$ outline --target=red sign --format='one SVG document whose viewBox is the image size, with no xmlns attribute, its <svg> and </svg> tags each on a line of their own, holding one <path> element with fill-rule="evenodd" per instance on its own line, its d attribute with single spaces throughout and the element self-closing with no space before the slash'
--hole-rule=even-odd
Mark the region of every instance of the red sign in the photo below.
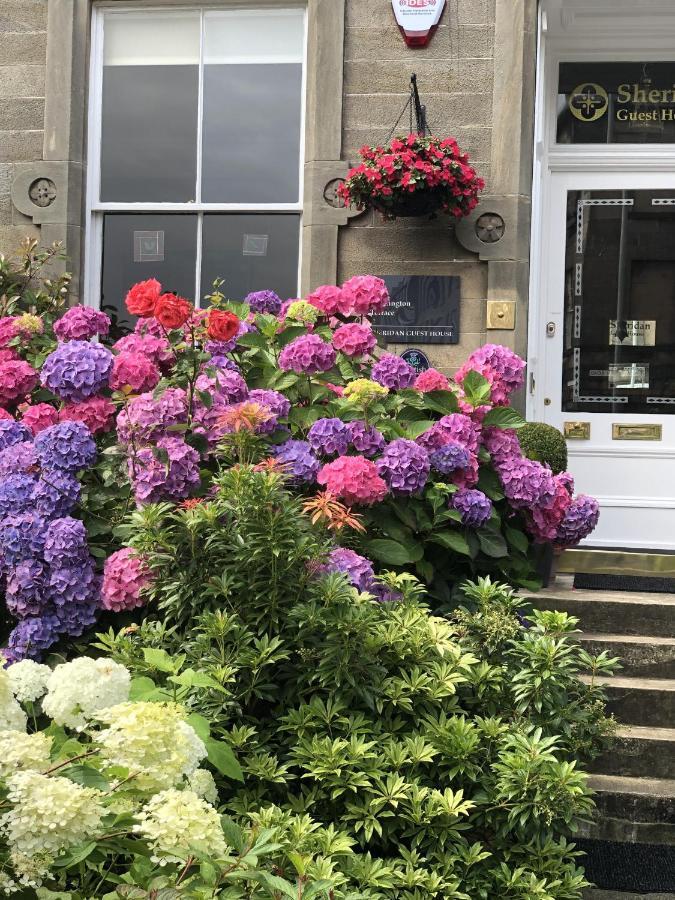
<svg viewBox="0 0 675 900">
<path fill-rule="evenodd" d="M 392 0 L 392 6 L 396 20 L 408 47 L 419 47 L 427 45 L 437 27 L 445 5 L 445 0 Z"/>
</svg>

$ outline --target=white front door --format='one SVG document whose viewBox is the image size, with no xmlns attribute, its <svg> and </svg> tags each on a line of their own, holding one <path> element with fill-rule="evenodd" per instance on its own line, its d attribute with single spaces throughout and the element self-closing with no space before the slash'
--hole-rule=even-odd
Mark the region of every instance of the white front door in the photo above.
<svg viewBox="0 0 675 900">
<path fill-rule="evenodd" d="M 675 173 L 633 171 L 549 172 L 546 182 L 540 241 L 541 295 L 530 300 L 538 305 L 537 335 L 531 335 L 532 373 L 529 418 L 549 423 L 568 433 L 569 465 L 578 491 L 598 497 L 601 507 L 600 524 L 586 544 L 594 546 L 675 550 Z"/>
</svg>

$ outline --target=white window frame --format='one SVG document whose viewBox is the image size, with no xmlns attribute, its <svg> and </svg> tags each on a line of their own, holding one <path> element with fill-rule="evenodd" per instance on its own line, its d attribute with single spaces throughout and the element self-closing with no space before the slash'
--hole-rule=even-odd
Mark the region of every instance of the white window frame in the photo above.
<svg viewBox="0 0 675 900">
<path fill-rule="evenodd" d="M 295 213 L 298 219 L 298 257 L 297 286 L 299 290 L 302 267 L 302 252 L 307 84 L 308 11 L 306 2 L 288 0 L 243 4 L 234 0 L 214 3 L 207 0 L 185 5 L 165 4 L 125 3 L 110 0 L 92 6 L 88 112 L 86 206 L 84 244 L 84 281 L 86 305 L 100 309 L 103 244 L 103 218 L 106 213 L 197 213 L 197 239 L 195 277 L 195 303 L 198 307 L 201 301 L 202 247 L 203 213 Z M 220 10 L 230 10 L 240 8 L 250 13 L 252 9 L 303 9 L 303 37 L 298 201 L 291 203 L 208 203 L 201 199 L 203 72 L 205 13 Z M 100 200 L 100 159 L 102 124 L 102 91 L 104 28 L 104 13 L 112 11 L 119 15 L 141 11 L 148 12 L 200 12 L 200 40 L 197 143 L 196 202 L 113 202 Z"/>
</svg>

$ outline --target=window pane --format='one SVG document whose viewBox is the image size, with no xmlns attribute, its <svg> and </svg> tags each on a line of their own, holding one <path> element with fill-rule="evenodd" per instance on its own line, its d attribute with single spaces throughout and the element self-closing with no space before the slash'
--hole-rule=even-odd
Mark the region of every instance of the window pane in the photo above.
<svg viewBox="0 0 675 900">
<path fill-rule="evenodd" d="M 101 201 L 165 201 L 184 202 L 196 199 L 197 125 L 199 70 L 200 18 L 198 13 L 107 14 L 105 19 L 103 83 L 102 88 Z"/>
<path fill-rule="evenodd" d="M 675 199 L 672 191 L 568 191 L 565 305 L 565 342 L 563 364 L 563 410 L 570 412 L 597 412 L 659 414 L 675 409 L 675 375 L 671 358 L 675 339 Z"/>
<path fill-rule="evenodd" d="M 206 214 L 203 223 L 202 264 L 202 295 L 209 293 L 216 278 L 224 278 L 224 283 L 221 289 L 226 296 L 235 300 L 241 300 L 252 290 L 273 289 L 283 298 L 296 297 L 298 288 L 299 215 L 226 215 Z"/>
<path fill-rule="evenodd" d="M 194 297 L 197 238 L 197 215 L 105 214 L 104 219 L 101 307 L 109 314 L 113 314 L 121 325 L 129 327 L 136 320 L 125 312 L 124 299 L 130 286 L 137 282 L 153 277 L 158 279 L 167 291 L 175 292 L 189 299 Z"/>
<path fill-rule="evenodd" d="M 302 92 L 302 58 L 304 19 L 301 10 L 245 12 L 239 11 L 205 13 L 205 44 L 202 200 L 206 202 L 255 203 L 298 202 Z"/>
</svg>

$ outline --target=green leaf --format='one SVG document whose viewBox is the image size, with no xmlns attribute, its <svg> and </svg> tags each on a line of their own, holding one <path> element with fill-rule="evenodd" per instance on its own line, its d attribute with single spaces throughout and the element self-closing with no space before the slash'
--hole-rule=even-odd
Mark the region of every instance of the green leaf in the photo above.
<svg viewBox="0 0 675 900">
<path fill-rule="evenodd" d="M 198 390 L 197 393 L 199 398 L 206 409 L 210 409 L 213 404 L 213 396 L 210 392 Z"/>
<path fill-rule="evenodd" d="M 85 860 L 96 848 L 96 842 L 90 842 L 79 847 L 75 847 L 64 855 L 57 857 L 55 861 L 50 864 L 55 868 L 67 868 L 75 865 Z"/>
<path fill-rule="evenodd" d="M 405 546 L 397 541 L 386 539 L 373 539 L 366 544 L 368 553 L 380 561 L 390 565 L 394 565 L 401 566 L 419 561 L 423 556 L 423 549 L 421 545 L 417 544 L 412 544 Z"/>
<path fill-rule="evenodd" d="M 277 342 L 280 347 L 284 347 L 293 340 L 298 337 L 307 332 L 306 328 L 302 326 L 289 326 L 281 332 L 277 338 Z"/>
<path fill-rule="evenodd" d="M 508 555 L 508 549 L 507 544 L 504 538 L 500 533 L 491 531 L 486 529 L 480 529 L 477 534 L 481 550 L 487 555 L 493 558 L 501 558 Z"/>
<path fill-rule="evenodd" d="M 508 542 L 516 549 L 523 553 L 527 553 L 529 545 L 529 541 L 524 533 L 514 528 L 506 526 L 504 532 Z"/>
<path fill-rule="evenodd" d="M 434 410 L 444 415 L 452 414 L 457 411 L 459 407 L 456 395 L 451 391 L 447 391 L 440 390 L 426 393 L 422 396 L 426 407 Z"/>
<path fill-rule="evenodd" d="M 207 751 L 207 757 L 209 762 L 223 775 L 232 779 L 243 782 L 243 774 L 240 766 L 231 748 L 223 742 L 210 738 L 204 741 Z"/>
<path fill-rule="evenodd" d="M 197 713 L 191 713 L 186 720 L 188 724 L 192 727 L 202 741 L 207 741 L 210 736 L 210 725 L 208 720 L 203 716 Z"/>
<path fill-rule="evenodd" d="M 413 440 L 418 437 L 434 425 L 434 420 L 421 420 L 419 421 L 414 421 L 406 424 L 404 431 L 407 438 Z"/>
<path fill-rule="evenodd" d="M 178 657 L 175 661 L 164 649 L 152 648 L 143 648 L 143 654 L 146 663 L 152 667 L 160 671 L 173 673 L 179 670 L 185 657 Z"/>
<path fill-rule="evenodd" d="M 194 687 L 211 688 L 222 692 L 224 690 L 222 685 L 216 679 L 204 672 L 198 672 L 190 668 L 183 670 L 179 675 L 169 676 L 167 680 L 187 687 Z"/>
<path fill-rule="evenodd" d="M 129 694 L 129 700 L 136 701 L 147 699 L 150 694 L 157 690 L 157 686 L 152 679 L 146 676 L 141 676 L 132 679 Z"/>
<path fill-rule="evenodd" d="M 502 428 L 510 428 L 517 429 L 522 427 L 526 424 L 526 420 L 522 417 L 518 411 L 510 407 L 495 407 L 488 411 L 482 422 L 483 426 L 494 426 Z"/>
<path fill-rule="evenodd" d="M 462 381 L 462 387 L 468 401 L 474 406 L 478 406 L 489 400 L 491 389 L 489 381 L 483 376 L 475 370 L 469 370 Z"/>
<path fill-rule="evenodd" d="M 86 787 L 95 788 L 101 791 L 107 791 L 110 787 L 108 780 L 96 769 L 90 766 L 84 765 L 73 765 L 59 771 L 61 775 L 76 783 Z"/>
<path fill-rule="evenodd" d="M 469 546 L 464 536 L 457 531 L 448 530 L 434 534 L 429 540 L 446 548 L 453 551 L 467 556 L 471 555 Z"/>
<path fill-rule="evenodd" d="M 269 341 L 264 335 L 257 332 L 249 332 L 237 337 L 237 343 L 245 347 L 265 349 L 268 347 Z"/>
</svg>

